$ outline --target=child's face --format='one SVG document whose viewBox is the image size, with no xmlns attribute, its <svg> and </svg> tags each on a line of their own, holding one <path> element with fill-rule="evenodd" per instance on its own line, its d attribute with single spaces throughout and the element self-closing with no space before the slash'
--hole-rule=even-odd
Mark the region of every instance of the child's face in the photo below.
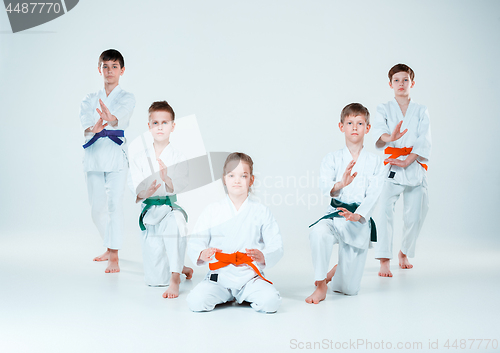
<svg viewBox="0 0 500 353">
<path fill-rule="evenodd" d="M 250 172 L 250 168 L 247 163 L 239 161 L 234 161 L 226 165 L 229 171 L 224 177 L 224 182 L 227 188 L 228 192 L 230 196 L 235 196 L 248 195 L 249 189 L 254 181 L 254 176 Z"/>
<path fill-rule="evenodd" d="M 367 124 L 364 115 L 359 115 L 355 116 L 349 116 L 344 119 L 344 123 L 339 123 L 339 127 L 341 131 L 345 134 L 346 140 L 355 143 L 363 142 L 365 133 L 366 135 L 369 131 L 371 126 Z"/>
<path fill-rule="evenodd" d="M 172 116 L 169 112 L 163 111 L 155 111 L 150 114 L 148 125 L 150 131 L 152 135 L 155 142 L 159 142 L 168 141 L 171 133 L 175 127 L 175 123 Z"/>
<path fill-rule="evenodd" d="M 394 91 L 395 96 L 406 97 L 410 96 L 410 89 L 414 87 L 415 82 L 411 80 L 410 75 L 406 72 L 399 72 L 394 74 L 391 81 L 389 84 Z"/>
<path fill-rule="evenodd" d="M 118 84 L 120 76 L 124 74 L 125 68 L 120 67 L 119 61 L 113 61 L 109 60 L 111 61 L 106 61 L 102 62 L 98 68 L 99 72 L 103 77 L 105 83 L 110 84 Z"/>
</svg>

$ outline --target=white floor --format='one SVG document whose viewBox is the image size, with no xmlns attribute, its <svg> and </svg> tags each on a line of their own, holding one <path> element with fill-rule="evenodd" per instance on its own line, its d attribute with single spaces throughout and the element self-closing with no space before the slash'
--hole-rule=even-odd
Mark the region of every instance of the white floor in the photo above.
<svg viewBox="0 0 500 353">
<path fill-rule="evenodd" d="M 433 241 L 424 237 L 419 245 L 420 253 L 413 261 L 415 269 L 401 270 L 392 265 L 394 279 L 378 278 L 378 263 L 369 257 L 359 296 L 351 297 L 330 293 L 325 301 L 318 305 L 307 305 L 303 299 L 312 292 L 312 265 L 299 261 L 297 248 L 288 250 L 281 266 L 266 273 L 281 293 L 283 300 L 279 313 L 269 315 L 256 313 L 247 305 L 226 304 L 209 313 L 191 313 L 187 307 L 185 296 L 203 277 L 206 269 L 195 269 L 194 280 L 182 282 L 180 298 L 172 300 L 162 299 L 163 288 L 150 288 L 143 284 L 142 265 L 135 252 L 122 251 L 120 274 L 104 274 L 106 263 L 93 263 L 92 257 L 98 254 L 97 239 L 82 233 L 58 234 L 45 232 L 28 234 L 3 234 L 0 240 L 0 352 L 221 352 L 277 352 L 321 350 L 354 349 L 383 351 L 382 347 L 398 351 L 397 346 L 411 350 L 428 351 L 430 342 L 441 351 L 462 351 L 465 343 L 467 351 L 498 351 L 500 314 L 500 255 L 498 244 L 458 244 L 448 241 Z M 481 343 L 478 339 L 493 339 L 486 350 L 486 340 Z M 450 348 L 444 346 L 448 339 Z"/>
</svg>

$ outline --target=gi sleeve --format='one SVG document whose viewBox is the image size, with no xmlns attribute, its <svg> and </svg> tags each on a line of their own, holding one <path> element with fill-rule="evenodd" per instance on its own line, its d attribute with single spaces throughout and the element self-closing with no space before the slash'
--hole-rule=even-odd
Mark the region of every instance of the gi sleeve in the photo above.
<svg viewBox="0 0 500 353">
<path fill-rule="evenodd" d="M 176 164 L 172 166 L 172 174 L 169 169 L 168 174 L 172 181 L 174 189 L 172 193 L 178 194 L 185 190 L 189 183 L 189 165 L 187 159 L 183 155 L 179 154 Z"/>
<path fill-rule="evenodd" d="M 95 113 L 96 95 L 94 94 L 88 94 L 82 102 L 80 108 L 79 115 L 81 124 L 83 131 L 95 124 L 94 113 Z"/>
<path fill-rule="evenodd" d="M 125 93 L 120 97 L 119 102 L 117 102 L 116 107 L 113 111 L 110 110 L 112 115 L 114 115 L 118 120 L 118 124 L 115 129 L 124 130 L 128 127 L 131 116 L 135 107 L 135 98 L 133 94 L 127 92 L 123 92 Z"/>
<path fill-rule="evenodd" d="M 376 157 L 375 163 L 375 167 L 372 175 L 369 177 L 368 184 L 365 194 L 365 197 L 355 212 L 363 217 L 365 222 L 369 220 L 372 214 L 382 190 L 385 179 L 384 177 L 387 175 L 390 165 L 384 166 L 381 158 L 377 156 L 373 156 Z"/>
<path fill-rule="evenodd" d="M 320 173 L 319 186 L 322 193 L 330 199 L 330 192 L 334 185 L 338 180 L 336 180 L 336 168 L 334 155 L 331 153 L 323 158 L 320 168 Z"/>
<path fill-rule="evenodd" d="M 265 268 L 269 268 L 273 266 L 282 258 L 283 254 L 283 245 L 279 227 L 275 219 L 269 209 L 268 210 L 266 206 L 264 217 L 264 222 L 261 227 L 261 234 L 264 244 L 264 248 L 261 250 L 264 256 L 265 260 Z"/>
<path fill-rule="evenodd" d="M 140 158 L 142 157 L 146 158 L 141 154 L 139 154 L 134 156 L 134 157 L 130 159 L 130 178 L 132 182 L 133 192 L 136 196 L 140 192 L 147 189 L 146 180 L 143 175 L 140 165 Z"/>
<path fill-rule="evenodd" d="M 430 122 L 428 110 L 426 107 L 422 107 L 422 111 L 420 115 L 418 127 L 418 134 L 416 142 L 414 143 L 412 153 L 419 155 L 419 162 L 425 162 L 429 160 L 431 153 L 431 141 Z"/>
<path fill-rule="evenodd" d="M 198 266 L 202 266 L 206 263 L 204 261 L 198 260 L 201 252 L 209 247 L 211 236 L 211 225 L 210 221 L 211 217 L 210 206 L 207 207 L 202 213 L 198 219 L 194 228 L 193 233 L 189 237 L 187 248 L 187 254 L 192 263 Z"/>
<path fill-rule="evenodd" d="M 377 108 L 376 112 L 371 125 L 372 125 L 371 130 L 371 134 L 375 140 L 376 144 L 376 148 L 380 150 L 385 148 L 388 144 L 381 141 L 379 146 L 377 143 L 382 135 L 385 133 L 391 135 L 392 131 L 389 128 L 387 120 L 387 112 L 384 104 L 380 104 Z"/>
</svg>

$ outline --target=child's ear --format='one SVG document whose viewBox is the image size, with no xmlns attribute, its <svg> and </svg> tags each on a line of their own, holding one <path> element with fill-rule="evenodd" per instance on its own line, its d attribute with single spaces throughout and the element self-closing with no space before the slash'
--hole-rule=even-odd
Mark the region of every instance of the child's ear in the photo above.
<svg viewBox="0 0 500 353">
<path fill-rule="evenodd" d="M 343 130 L 343 123 L 340 122 L 339 124 L 339 128 L 341 132 L 345 132 Z"/>
<path fill-rule="evenodd" d="M 391 89 L 393 88 L 392 83 L 393 82 L 389 81 L 389 85 Z"/>
<path fill-rule="evenodd" d="M 412 81 L 410 89 L 411 88 L 413 88 L 415 84 L 415 81 Z"/>
<path fill-rule="evenodd" d="M 124 74 L 125 68 L 126 67 L 122 67 L 121 69 L 120 76 Z"/>
<path fill-rule="evenodd" d="M 365 134 L 366 134 L 370 131 L 371 127 L 371 126 L 369 123 L 366 128 L 366 130 Z"/>
<path fill-rule="evenodd" d="M 250 179 L 249 187 L 251 187 L 253 185 L 255 178 L 255 177 L 253 174 Z"/>
<path fill-rule="evenodd" d="M 172 121 L 172 127 L 171 132 L 173 132 L 175 128 L 175 122 Z"/>
</svg>

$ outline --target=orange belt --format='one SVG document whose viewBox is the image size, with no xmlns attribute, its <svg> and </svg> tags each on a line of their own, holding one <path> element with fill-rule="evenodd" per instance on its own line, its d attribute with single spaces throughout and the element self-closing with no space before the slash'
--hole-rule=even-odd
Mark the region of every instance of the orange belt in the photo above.
<svg viewBox="0 0 500 353">
<path fill-rule="evenodd" d="M 412 150 L 412 147 L 408 148 L 405 148 L 387 147 L 384 151 L 385 154 L 390 154 L 392 155 L 387 158 L 394 159 L 395 159 L 401 156 L 405 156 L 410 154 Z M 428 166 L 425 164 L 421 163 L 417 161 L 426 171 L 428 170 Z M 384 165 L 388 164 L 389 163 L 384 161 Z"/>
<path fill-rule="evenodd" d="M 264 280 L 271 284 L 273 283 L 264 278 L 258 269 L 253 263 L 253 260 L 245 253 L 239 252 L 231 253 L 233 254 L 228 254 L 220 252 L 215 252 L 215 258 L 220 261 L 213 263 L 209 263 L 210 270 L 216 270 L 220 268 L 225 267 L 231 264 L 236 266 L 246 264 L 252 268 L 257 274 L 259 276 Z"/>
</svg>

